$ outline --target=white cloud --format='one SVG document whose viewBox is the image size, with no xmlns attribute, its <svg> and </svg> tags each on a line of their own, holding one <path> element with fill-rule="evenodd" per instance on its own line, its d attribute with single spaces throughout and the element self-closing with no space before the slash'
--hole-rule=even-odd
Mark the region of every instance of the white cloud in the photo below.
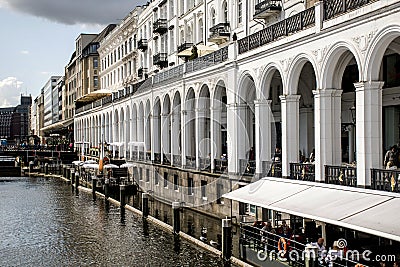
<svg viewBox="0 0 400 267">
<path fill-rule="evenodd" d="M 27 50 L 21 50 L 20 53 L 23 54 L 29 54 L 29 51 Z"/>
<path fill-rule="evenodd" d="M 24 82 L 18 81 L 17 77 L 8 77 L 0 81 L 0 108 L 5 107 L 10 107 L 18 105 L 20 103 L 20 99 L 21 87 L 23 83 Z"/>
<path fill-rule="evenodd" d="M 40 74 L 45 75 L 47 75 L 51 72 L 45 71 L 41 71 Z"/>
</svg>

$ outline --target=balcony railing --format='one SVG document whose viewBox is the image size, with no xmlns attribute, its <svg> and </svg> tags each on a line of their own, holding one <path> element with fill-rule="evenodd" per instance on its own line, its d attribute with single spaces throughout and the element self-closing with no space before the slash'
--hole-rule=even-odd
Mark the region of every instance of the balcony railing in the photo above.
<svg viewBox="0 0 400 267">
<path fill-rule="evenodd" d="M 138 49 L 142 50 L 143 51 L 147 50 L 148 46 L 148 44 L 147 39 L 140 39 L 138 42 Z"/>
<path fill-rule="evenodd" d="M 315 181 L 315 165 L 310 163 L 290 163 L 290 177 L 291 179 L 307 181 Z"/>
<path fill-rule="evenodd" d="M 394 192 L 400 193 L 399 182 L 400 184 L 400 170 L 398 169 L 391 170 L 389 169 L 381 170 L 383 169 L 371 169 L 371 188 L 377 190 L 385 191 Z"/>
<path fill-rule="evenodd" d="M 154 153 L 154 163 L 157 164 L 161 164 L 161 153 Z"/>
<path fill-rule="evenodd" d="M 145 152 L 143 151 L 139 151 L 139 161 L 145 161 Z"/>
<path fill-rule="evenodd" d="M 255 174 L 256 166 L 256 162 L 253 160 L 249 160 L 241 159 L 239 160 L 240 166 L 240 173 L 244 175 L 251 175 Z"/>
<path fill-rule="evenodd" d="M 222 43 L 228 40 L 230 36 L 230 24 L 227 22 L 223 22 L 225 23 L 220 23 L 210 28 L 210 34 L 209 41 L 217 43 Z"/>
<path fill-rule="evenodd" d="M 137 159 L 138 161 L 138 152 L 137 151 L 133 151 L 132 158 L 132 160 L 136 161 Z"/>
<path fill-rule="evenodd" d="M 167 53 L 158 53 L 153 56 L 153 64 L 156 65 L 161 66 L 159 67 L 163 68 L 168 66 Z"/>
<path fill-rule="evenodd" d="M 186 156 L 186 163 L 185 168 L 188 169 L 196 169 L 196 158 L 193 156 Z"/>
<path fill-rule="evenodd" d="M 193 43 L 184 43 L 180 45 L 179 45 L 177 49 L 177 51 L 178 53 L 190 48 L 193 46 Z"/>
<path fill-rule="evenodd" d="M 173 166 L 180 167 L 182 164 L 182 159 L 181 155 L 173 155 Z"/>
<path fill-rule="evenodd" d="M 167 19 L 163 19 L 161 18 L 157 20 L 153 23 L 153 32 L 156 33 L 162 34 L 168 31 L 167 23 Z"/>
<path fill-rule="evenodd" d="M 255 9 L 255 13 L 253 17 L 256 19 L 264 19 L 272 15 L 275 15 L 281 12 L 282 10 L 281 4 L 281 0 L 267 0 L 256 4 Z"/>
<path fill-rule="evenodd" d="M 276 23 L 262 30 L 248 36 L 242 39 L 238 40 L 239 54 L 241 54 L 264 45 L 272 42 L 282 37 L 287 36 L 294 33 L 305 29 L 315 24 L 315 8 L 313 7 L 308 9 L 286 19 Z"/>
<path fill-rule="evenodd" d="M 168 70 L 157 73 L 153 78 L 153 83 L 155 84 L 168 80 L 182 77 L 183 73 L 183 65 L 179 65 L 175 67 L 168 69 Z"/>
<path fill-rule="evenodd" d="M 151 151 L 147 151 L 145 155 L 146 157 L 146 161 L 149 162 L 151 161 Z"/>
<path fill-rule="evenodd" d="M 217 173 L 227 173 L 228 169 L 228 160 L 226 159 L 214 159 L 214 172 Z"/>
<path fill-rule="evenodd" d="M 357 174 L 356 167 L 354 166 L 331 166 L 325 165 L 325 183 L 332 184 L 336 184 L 340 185 L 356 187 L 357 185 Z"/>
<path fill-rule="evenodd" d="M 199 165 L 200 165 L 199 167 L 201 171 L 205 171 L 210 172 L 211 170 L 211 159 L 209 158 L 199 158 Z"/>
<path fill-rule="evenodd" d="M 226 61 L 228 58 L 228 47 L 225 47 L 206 55 L 190 61 L 186 63 L 186 73 L 188 73 L 200 70 Z"/>
<path fill-rule="evenodd" d="M 170 162 L 171 156 L 171 154 L 169 153 L 163 153 L 163 163 L 161 164 L 166 165 L 171 165 L 171 160 Z"/>
<path fill-rule="evenodd" d="M 349 11 L 357 9 L 372 2 L 377 0 L 325 0 L 323 1 L 324 5 L 324 19 L 327 20 L 332 18 Z"/>
<path fill-rule="evenodd" d="M 138 77 L 142 78 L 144 76 L 147 74 L 148 69 L 146 68 L 141 67 L 141 68 L 138 69 Z"/>
</svg>

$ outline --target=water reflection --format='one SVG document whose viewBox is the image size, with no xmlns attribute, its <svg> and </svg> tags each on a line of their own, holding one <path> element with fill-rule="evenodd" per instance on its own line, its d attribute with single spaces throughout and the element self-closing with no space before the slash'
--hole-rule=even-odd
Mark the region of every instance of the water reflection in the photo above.
<svg viewBox="0 0 400 267">
<path fill-rule="evenodd" d="M 108 204 L 99 198 L 93 203 L 91 194 L 81 193 L 77 195 L 65 184 L 55 179 L 27 178 L 16 178 L 9 182 L 0 183 L 0 194 L 1 198 L 0 215 L 0 245 L 1 265 L 8 266 L 58 266 L 62 265 L 71 266 L 93 265 L 98 266 L 222 266 L 220 259 L 209 253 L 193 246 L 184 240 L 176 240 L 172 234 L 163 231 L 129 212 L 122 214 L 120 208 Z"/>
</svg>

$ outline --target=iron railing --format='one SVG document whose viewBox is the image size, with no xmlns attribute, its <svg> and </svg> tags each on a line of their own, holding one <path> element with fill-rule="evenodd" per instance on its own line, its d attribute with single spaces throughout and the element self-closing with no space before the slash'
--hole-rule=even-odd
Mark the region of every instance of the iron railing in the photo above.
<svg viewBox="0 0 400 267">
<path fill-rule="evenodd" d="M 193 46 L 193 43 L 186 43 L 186 42 L 182 44 L 177 47 L 177 51 L 178 53 L 190 48 Z"/>
<path fill-rule="evenodd" d="M 286 19 L 278 22 L 262 30 L 248 36 L 239 40 L 238 39 L 239 54 L 241 54 L 264 45 L 272 42 L 280 38 L 297 32 L 305 29 L 315 24 L 315 9 L 316 8 L 312 7 Z"/>
<path fill-rule="evenodd" d="M 356 167 L 354 166 L 333 166 L 325 165 L 325 183 L 332 184 L 336 184 L 340 185 L 356 187 L 357 185 L 357 174 Z"/>
<path fill-rule="evenodd" d="M 251 175 L 255 174 L 256 166 L 256 161 L 252 160 L 239 159 L 240 171 L 241 174 L 246 175 Z"/>
<path fill-rule="evenodd" d="M 149 162 L 151 161 L 151 151 L 147 151 L 145 155 L 146 157 L 146 161 Z"/>
<path fill-rule="evenodd" d="M 186 156 L 186 163 L 185 168 L 188 169 L 196 169 L 196 157 L 192 156 Z"/>
<path fill-rule="evenodd" d="M 180 167 L 182 164 L 182 159 L 181 155 L 173 155 L 173 166 Z"/>
<path fill-rule="evenodd" d="M 206 55 L 190 61 L 186 63 L 186 73 L 188 73 L 200 70 L 211 66 L 216 65 L 225 61 L 228 59 L 228 47 L 225 47 Z"/>
<path fill-rule="evenodd" d="M 177 66 L 169 69 L 162 72 L 157 73 L 153 78 L 153 83 L 155 84 L 160 83 L 164 81 L 176 78 L 178 78 L 182 77 L 183 73 L 183 65 L 179 65 Z"/>
<path fill-rule="evenodd" d="M 265 0 L 255 5 L 255 10 L 254 17 L 264 12 L 264 11 L 271 10 L 281 11 L 282 9 L 281 4 L 281 0 Z"/>
<path fill-rule="evenodd" d="M 228 160 L 226 159 L 214 159 L 214 172 L 217 173 L 227 173 L 228 171 Z"/>
<path fill-rule="evenodd" d="M 225 23 L 220 23 L 210 28 L 210 38 L 208 39 L 212 39 L 218 37 L 229 37 L 230 35 L 230 26 L 229 22 L 223 22 Z"/>
<path fill-rule="evenodd" d="M 167 57 L 167 53 L 158 53 L 153 56 L 153 64 L 156 65 L 160 66 L 161 67 L 166 67 L 168 63 Z"/>
<path fill-rule="evenodd" d="M 326 20 L 330 19 L 347 12 L 353 10 L 357 9 L 372 2 L 377 0 L 324 0 L 324 19 Z"/>
<path fill-rule="evenodd" d="M 154 153 L 154 163 L 157 164 L 161 164 L 161 153 Z"/>
<path fill-rule="evenodd" d="M 163 163 L 161 164 L 166 165 L 171 165 L 171 160 L 170 162 L 171 156 L 171 154 L 169 153 L 163 153 Z"/>
<path fill-rule="evenodd" d="M 147 49 L 148 48 L 148 44 L 147 39 L 140 39 L 138 42 L 138 49 L 143 50 L 143 51 Z"/>
<path fill-rule="evenodd" d="M 209 158 L 199 158 L 199 167 L 201 171 L 205 171 L 210 172 L 211 170 L 211 159 Z"/>
<path fill-rule="evenodd" d="M 291 179 L 309 181 L 315 182 L 315 165 L 311 163 L 290 163 L 290 177 Z"/>
<path fill-rule="evenodd" d="M 143 151 L 139 151 L 139 161 L 145 161 L 145 152 Z"/>
<path fill-rule="evenodd" d="M 154 33 L 158 33 L 162 34 L 166 32 L 167 32 L 168 28 L 167 27 L 167 19 L 159 18 L 161 19 L 156 20 L 153 24 L 153 31 Z"/>
<path fill-rule="evenodd" d="M 385 191 L 394 192 L 400 193 L 399 182 L 400 184 L 400 170 L 398 169 L 371 169 L 371 188 L 377 190 Z"/>
</svg>

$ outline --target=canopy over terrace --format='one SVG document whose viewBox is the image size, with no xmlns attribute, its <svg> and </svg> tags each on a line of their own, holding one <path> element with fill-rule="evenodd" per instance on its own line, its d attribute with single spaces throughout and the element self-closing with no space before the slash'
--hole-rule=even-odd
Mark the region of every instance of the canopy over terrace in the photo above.
<svg viewBox="0 0 400 267">
<path fill-rule="evenodd" d="M 396 223 L 398 216 L 397 212 L 400 205 L 400 195 L 387 192 L 325 184 L 275 178 L 264 178 L 256 182 L 226 194 L 222 197 L 233 200 L 254 205 L 261 207 L 339 226 L 382 237 L 397 241 L 400 241 L 400 225 Z"/>
<path fill-rule="evenodd" d="M 85 95 L 77 99 L 76 102 L 82 104 L 95 101 L 104 97 L 107 96 L 111 95 L 112 92 L 110 90 L 104 89 L 100 89 L 102 90 L 98 90 Z"/>
</svg>

